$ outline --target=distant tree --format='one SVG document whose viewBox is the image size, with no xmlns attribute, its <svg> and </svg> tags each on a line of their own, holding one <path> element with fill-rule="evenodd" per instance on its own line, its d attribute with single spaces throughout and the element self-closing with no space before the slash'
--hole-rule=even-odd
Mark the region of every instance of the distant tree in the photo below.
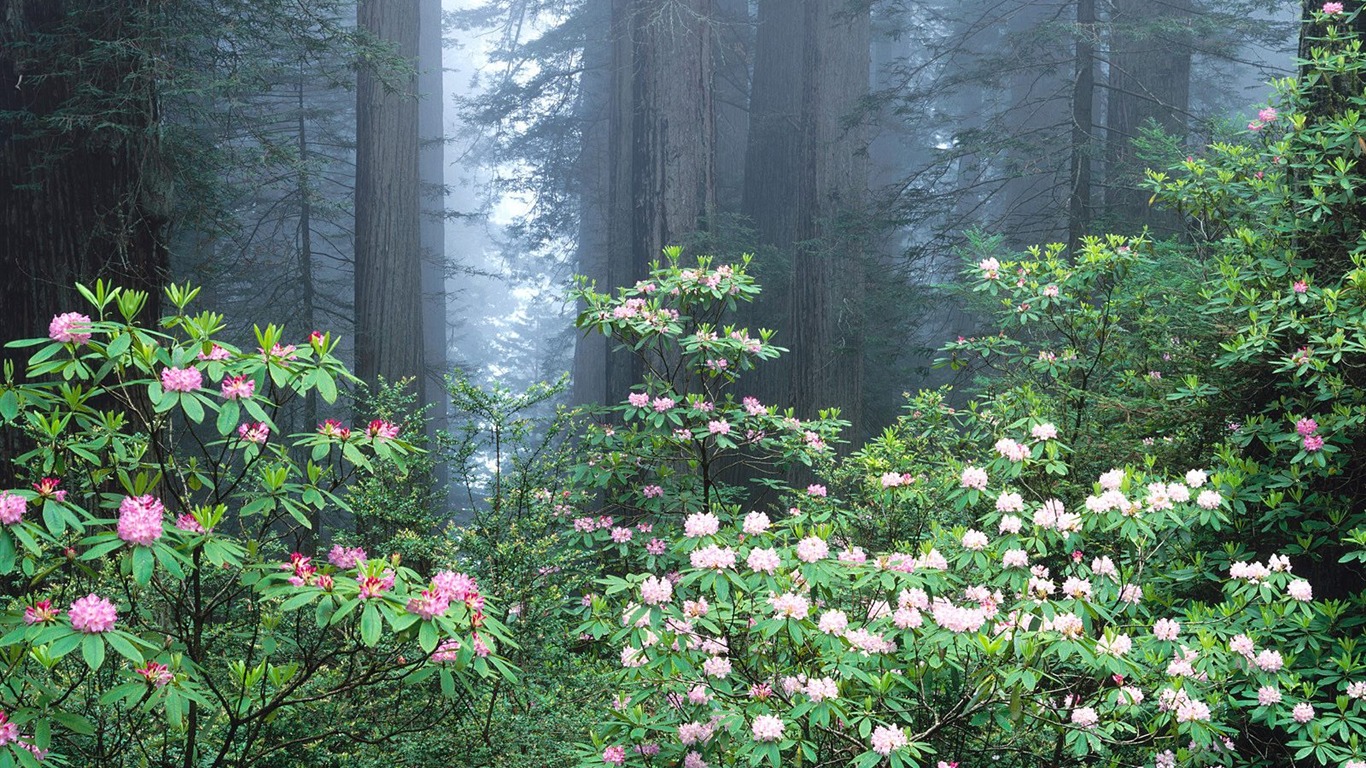
<svg viewBox="0 0 1366 768">
<path fill-rule="evenodd" d="M 420 21 L 418 0 L 360 0 L 357 26 L 376 40 L 392 45 L 392 50 L 409 65 L 399 72 L 362 64 L 357 85 L 357 145 L 355 261 L 356 373 L 372 385 L 381 376 L 388 380 L 419 379 L 425 374 L 421 271 L 418 101 L 416 79 Z"/>
<path fill-rule="evenodd" d="M 785 382 L 779 382 L 800 414 L 811 414 L 821 407 L 841 406 L 843 416 L 859 428 L 863 364 L 863 242 L 858 221 L 867 198 L 866 136 L 857 113 L 869 89 L 870 18 L 867 7 L 842 0 L 807 0 L 795 8 L 782 0 L 764 0 L 759 3 L 744 204 L 763 242 L 791 254 L 790 281 L 769 286 L 786 312 L 778 342 L 793 349 Z"/>
<path fill-rule="evenodd" d="M 48 320 L 76 304 L 75 283 L 102 277 L 160 296 L 159 286 L 168 279 L 167 230 L 171 220 L 177 159 L 163 140 L 166 112 L 162 94 L 172 22 L 153 5 L 113 3 L 96 0 L 13 0 L 0 9 L 0 275 L 0 342 L 46 333 Z M 13 359 L 12 351 L 0 351 L 0 358 Z"/>
</svg>

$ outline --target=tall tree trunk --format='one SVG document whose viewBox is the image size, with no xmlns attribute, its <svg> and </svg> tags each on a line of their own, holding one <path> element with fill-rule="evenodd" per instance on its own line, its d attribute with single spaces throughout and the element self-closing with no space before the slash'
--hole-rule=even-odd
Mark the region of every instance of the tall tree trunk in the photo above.
<svg viewBox="0 0 1366 768">
<path fill-rule="evenodd" d="M 1068 240 L 1070 247 L 1077 248 L 1083 236 L 1089 231 L 1092 212 L 1092 155 L 1095 149 L 1092 144 L 1094 122 L 1096 13 L 1094 0 L 1076 0 L 1076 73 L 1072 98 L 1071 171 L 1069 175 Z"/>
<path fill-rule="evenodd" d="M 0 9 L 0 195 L 0 344 L 16 338 L 45 335 L 52 315 L 71 310 L 87 311 L 72 286 L 101 278 L 151 294 L 146 316 L 155 316 L 169 267 L 165 239 L 170 216 L 171 173 L 158 141 L 160 114 L 153 58 L 157 45 L 154 17 L 140 8 L 61 0 L 9 0 Z M 0 360 L 27 357 L 22 351 L 0 349 Z"/>
<path fill-rule="evenodd" d="M 857 434 L 861 424 L 862 360 L 863 237 L 857 222 L 867 193 L 866 136 L 857 121 L 850 123 L 869 87 L 869 16 L 867 8 L 841 0 L 804 0 L 798 10 L 785 0 L 760 1 L 745 198 L 746 208 L 765 242 L 791 253 L 791 281 L 778 289 L 785 294 L 787 335 L 778 342 L 791 348 L 787 370 L 788 403 L 807 416 L 824 407 L 839 406 Z"/>
<path fill-rule="evenodd" d="M 381 376 L 390 381 L 413 378 L 420 390 L 425 368 L 422 310 L 419 184 L 418 106 L 415 75 L 419 33 L 419 0 L 361 0 L 358 11 L 359 29 L 394 46 L 394 52 L 414 67 L 408 74 L 362 66 L 357 80 L 357 143 L 355 296 L 356 306 L 356 373 L 371 385 Z"/>
<path fill-rule="evenodd" d="M 441 21 L 441 0 L 421 0 L 419 51 L 419 173 L 422 209 L 419 232 L 419 240 L 422 262 L 420 271 L 425 375 L 421 381 L 423 402 L 431 406 L 427 419 L 428 437 L 434 440 L 438 433 L 449 428 L 448 409 L 449 397 L 445 387 L 445 376 L 449 374 L 445 236 L 446 191 L 444 150 L 445 144 L 442 26 Z M 443 492 L 449 479 L 446 464 L 438 462 L 434 479 Z"/>
<path fill-rule="evenodd" d="M 613 33 L 613 0 L 588 0 L 585 9 L 584 29 L 589 33 L 585 42 L 583 69 L 575 112 L 580 134 L 580 155 L 577 169 L 579 190 L 579 224 L 576 259 L 578 272 L 598 281 L 598 290 L 610 290 L 606 283 L 608 265 L 614 258 L 612 237 L 614 222 L 627 218 L 630 213 L 613 209 L 613 161 L 614 85 L 621 80 L 616 71 L 616 37 Z M 606 398 L 609 345 L 607 339 L 594 333 L 579 337 L 575 343 L 572 399 L 576 405 L 600 403 Z"/>
<path fill-rule="evenodd" d="M 1155 5 L 1145 0 L 1116 0 L 1110 15 L 1111 36 L 1106 103 L 1106 138 L 1105 205 L 1109 226 L 1132 232 L 1149 225 L 1160 235 L 1174 233 L 1180 222 L 1174 215 L 1156 212 L 1148 204 L 1148 193 L 1139 188 L 1144 169 L 1136 154 L 1134 142 L 1144 124 L 1154 121 L 1167 132 L 1184 139 L 1188 129 L 1186 118 L 1190 102 L 1191 42 L 1172 28 L 1190 19 L 1191 7 L 1188 0 L 1171 0 Z"/>
<path fill-rule="evenodd" d="M 158 36 L 154 15 L 139 6 L 55 0 L 10 0 L 0 4 L 0 363 L 14 360 L 19 377 L 29 350 L 4 349 L 6 341 L 45 336 L 52 316 L 69 311 L 91 312 L 73 288 L 75 283 L 92 284 L 97 278 L 150 294 L 143 320 L 159 316 L 161 288 L 169 278 L 167 235 L 171 207 L 172 171 L 158 140 L 161 119 L 156 75 Z M 0 456 L 17 456 L 24 450 L 16 430 L 0 430 Z M 0 462 L 0 488 L 18 483 L 12 462 Z"/>
<path fill-rule="evenodd" d="M 590 157 L 605 155 L 606 164 L 590 176 L 597 186 L 585 190 L 585 224 L 580 245 L 581 267 L 605 291 L 631 285 L 646 276 L 651 261 L 658 259 L 664 246 L 680 242 L 714 211 L 716 199 L 711 0 L 612 0 L 609 80 L 605 84 L 598 73 L 586 79 L 581 114 L 595 114 L 589 98 L 607 91 L 606 130 L 596 121 L 584 127 L 585 166 L 592 168 Z M 576 351 L 576 401 L 612 403 L 621 400 L 640 377 L 640 368 L 628 354 L 608 350 L 593 340 Z M 591 47 L 585 61 L 590 73 L 604 62 L 602 48 Z M 602 248 L 601 256 L 590 256 L 583 250 L 591 245 Z M 590 12 L 601 13 L 604 6 L 590 5 Z M 601 361 L 601 377 L 591 369 Z"/>
</svg>

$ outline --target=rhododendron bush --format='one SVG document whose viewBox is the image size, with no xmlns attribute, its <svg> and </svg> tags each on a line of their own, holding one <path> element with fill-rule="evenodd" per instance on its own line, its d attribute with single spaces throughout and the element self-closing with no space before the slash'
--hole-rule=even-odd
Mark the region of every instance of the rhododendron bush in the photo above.
<svg viewBox="0 0 1366 768">
<path fill-rule="evenodd" d="M 1231 525 L 1231 502 L 1247 481 L 1237 466 L 1161 467 L 1156 457 L 1078 479 L 1064 429 L 1045 418 L 1003 419 L 977 407 L 958 412 L 933 393 L 915 398 L 903 423 L 849 458 L 833 457 L 836 423 L 810 421 L 742 397 L 735 350 L 711 347 L 749 336 L 720 322 L 728 297 L 754 288 L 742 267 L 718 267 L 703 259 L 694 270 L 670 263 L 615 299 L 592 293 L 580 324 L 599 328 L 655 358 L 639 391 L 614 410 L 620 421 L 594 430 L 581 474 L 587 489 L 615 502 L 611 519 L 581 515 L 565 502 L 558 509 L 571 539 L 610 565 L 599 592 L 583 596 L 581 630 L 621 664 L 620 687 L 582 754 L 583 765 L 889 764 L 894 765 L 1259 765 L 1286 752 L 1312 764 L 1343 764 L 1363 757 L 1355 734 L 1365 725 L 1366 673 L 1343 630 L 1360 625 L 1342 603 L 1315 601 L 1314 586 L 1284 554 L 1257 556 L 1233 542 L 1212 553 L 1202 548 Z M 726 486 L 716 468 L 756 458 L 808 462 L 830 478 L 789 487 L 772 472 L 763 491 Z M 892 510 L 907 524 L 892 530 L 869 519 Z M 708 326 L 691 319 L 710 312 Z"/>
<path fill-rule="evenodd" d="M 340 546 L 317 558 L 292 550 L 312 521 L 347 510 L 339 490 L 350 478 L 380 465 L 399 466 L 413 451 L 394 425 L 381 419 L 349 428 L 333 418 L 303 432 L 283 435 L 285 408 L 313 392 L 330 404 L 351 376 L 332 353 L 338 341 L 320 332 L 292 345 L 274 325 L 257 331 L 257 349 L 239 349 L 219 339 L 224 319 L 210 312 L 188 313 L 195 290 L 171 286 L 166 295 L 175 312 L 152 330 L 136 323 L 148 297 L 101 284 L 80 290 L 91 306 L 54 317 L 49 338 L 14 344 L 34 348 L 23 379 L 8 371 L 0 395 L 0 428 L 19 431 L 26 453 L 5 457 L 7 473 L 25 481 L 18 487 L 0 489 L 0 574 L 8 597 L 0 621 L 4 682 L 0 689 L 0 763 L 255 765 L 281 750 L 334 734 L 323 718 L 304 725 L 290 713 L 370 692 L 378 703 L 397 690 L 412 696 L 453 696 L 478 676 L 511 673 L 494 652 L 504 635 L 473 578 L 455 571 L 417 574 L 394 558 Z M 383 730 L 356 734 L 383 738 Z"/>
</svg>

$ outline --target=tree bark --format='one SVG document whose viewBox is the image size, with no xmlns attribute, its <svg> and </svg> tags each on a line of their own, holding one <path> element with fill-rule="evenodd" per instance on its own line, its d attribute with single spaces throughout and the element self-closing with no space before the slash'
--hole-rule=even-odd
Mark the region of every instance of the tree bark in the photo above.
<svg viewBox="0 0 1366 768">
<path fill-rule="evenodd" d="M 1092 166 L 1095 86 L 1095 57 L 1096 17 L 1094 0 L 1076 0 L 1076 73 L 1072 98 L 1071 162 L 1068 214 L 1068 243 L 1073 250 L 1079 247 L 1082 237 L 1089 232 L 1092 215 Z"/>
<path fill-rule="evenodd" d="M 72 286 L 102 278 L 122 287 L 147 291 L 151 296 L 145 317 L 156 317 L 169 269 L 166 241 L 171 201 L 171 173 L 158 140 L 161 119 L 156 77 L 148 55 L 158 49 L 156 26 L 142 8 L 49 0 L 12 0 L 0 6 L 0 143 L 0 335 L 0 344 L 17 338 L 45 336 L 52 315 L 68 311 L 90 312 Z M 25 350 L 0 350 L 0 359 L 27 358 Z"/>
<path fill-rule="evenodd" d="M 870 21 L 867 8 L 839 0 L 804 0 L 798 10 L 785 0 L 760 1 L 745 194 L 746 212 L 752 217 L 763 241 L 791 254 L 791 281 L 775 285 L 785 306 L 787 334 L 777 342 L 791 349 L 786 370 L 788 404 L 807 417 L 823 407 L 839 406 L 858 434 L 861 424 L 863 360 L 862 304 L 864 283 L 863 238 L 858 221 L 867 192 L 866 135 L 856 113 L 869 86 Z"/>
<path fill-rule="evenodd" d="M 679 243 L 715 210 L 716 197 L 711 0 L 611 0 L 610 40 L 589 47 L 585 55 L 586 72 L 580 112 L 586 119 L 584 138 L 584 220 L 580 232 L 580 267 L 604 292 L 633 285 L 648 274 L 649 264 L 660 257 L 664 246 Z M 613 351 L 597 340 L 584 340 L 576 350 L 575 401 L 617 403 L 640 378 L 641 368 L 628 353 Z M 605 124 L 594 101 L 606 95 Z M 601 17 L 607 6 L 604 0 L 588 9 Z"/>
<path fill-rule="evenodd" d="M 1111 33 L 1109 76 L 1107 84 L 1105 206 L 1110 225 L 1128 231 L 1148 226 L 1160 235 L 1170 235 L 1179 229 L 1179 220 L 1172 214 L 1160 214 L 1148 205 L 1149 194 L 1139 187 L 1144 169 L 1137 156 L 1134 142 L 1141 128 L 1151 120 L 1177 138 L 1185 138 L 1190 97 L 1191 51 L 1189 41 L 1171 31 L 1172 26 L 1190 18 L 1191 5 L 1184 0 L 1173 0 L 1155 5 L 1145 0 L 1116 0 L 1110 18 Z"/>
<path fill-rule="evenodd" d="M 418 102 L 415 96 L 419 30 L 419 0 L 361 0 L 358 11 L 359 29 L 394 46 L 394 52 L 413 67 L 406 73 L 363 66 L 358 74 L 357 105 L 356 255 L 355 264 L 356 336 L 356 374 L 372 386 L 380 376 L 391 382 L 410 377 L 418 382 L 419 392 L 424 371 L 424 342 L 422 310 L 419 184 Z"/>
</svg>

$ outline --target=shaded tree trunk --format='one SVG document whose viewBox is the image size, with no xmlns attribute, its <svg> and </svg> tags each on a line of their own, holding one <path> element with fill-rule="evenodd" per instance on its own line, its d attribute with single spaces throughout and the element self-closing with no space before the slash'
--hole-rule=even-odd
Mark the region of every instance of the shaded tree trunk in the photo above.
<svg viewBox="0 0 1366 768">
<path fill-rule="evenodd" d="M 159 316 L 161 288 L 169 278 L 167 235 L 171 208 L 172 172 L 158 140 L 161 119 L 154 56 L 159 47 L 155 18 L 139 7 L 56 0 L 9 0 L 0 3 L 0 362 L 13 361 L 19 377 L 30 350 L 6 350 L 3 345 L 15 339 L 46 336 L 52 316 L 69 311 L 92 312 L 73 288 L 102 278 L 120 287 L 148 292 L 144 321 Z M 17 456 L 24 449 L 16 430 L 0 430 L 0 456 Z M 0 488 L 18 483 L 11 462 L 0 462 Z"/>
<path fill-rule="evenodd" d="M 1110 17 L 1111 37 L 1106 103 L 1106 162 L 1104 203 L 1110 224 L 1129 232 L 1149 225 L 1161 236 L 1179 230 L 1179 220 L 1173 214 L 1154 211 L 1147 202 L 1150 195 L 1139 187 L 1144 169 L 1133 144 L 1143 126 L 1153 120 L 1167 132 L 1183 139 L 1187 132 L 1186 116 L 1190 105 L 1191 49 L 1189 42 L 1171 28 L 1190 19 L 1191 5 L 1185 0 L 1173 0 L 1155 5 L 1144 0 L 1116 0 Z"/>
<path fill-rule="evenodd" d="M 751 132 L 744 203 L 763 241 L 791 254 L 791 279 L 785 283 L 769 280 L 786 309 L 786 335 L 777 342 L 791 348 L 786 373 L 787 402 L 805 416 L 825 407 L 839 406 L 858 434 L 861 422 L 863 355 L 862 306 L 865 239 L 858 223 L 867 190 L 866 139 L 856 112 L 869 86 L 869 17 L 867 8 L 839 0 L 805 0 L 797 10 L 782 0 L 760 2 L 751 111 Z"/>
<path fill-rule="evenodd" d="M 11 0 L 0 4 L 0 192 L 0 342 L 45 334 L 52 315 L 71 310 L 89 311 L 72 286 L 100 278 L 150 293 L 148 318 L 158 313 L 161 286 L 168 280 L 167 234 L 171 201 L 171 172 L 158 142 L 159 98 L 151 58 L 158 46 L 154 19 L 140 9 L 96 3 L 43 0 Z M 0 350 L 4 360 L 28 356 L 21 351 Z"/>
<path fill-rule="evenodd" d="M 580 231 L 580 268 L 604 291 L 631 286 L 646 276 L 651 261 L 660 258 L 662 247 L 680 242 L 715 210 L 715 131 L 711 15 L 711 0 L 611 0 L 610 38 L 589 47 L 585 56 L 586 75 L 580 110 L 585 119 L 584 164 L 589 185 L 584 190 L 584 221 Z M 642 373 L 631 355 L 610 350 L 598 340 L 590 340 L 576 348 L 575 401 L 612 403 L 623 399 Z M 600 19 L 608 7 L 605 0 L 588 8 Z M 593 100 L 606 96 L 605 125 Z"/>
<path fill-rule="evenodd" d="M 1095 42 L 1097 34 L 1095 0 L 1076 0 L 1076 72 L 1072 97 L 1071 168 L 1069 176 L 1068 237 L 1069 246 L 1074 249 L 1078 247 L 1082 237 L 1089 231 L 1092 215 L 1092 170 L 1095 86 Z"/>
<path fill-rule="evenodd" d="M 424 368 L 424 347 L 420 236 L 418 113 L 415 76 L 419 33 L 419 0 L 361 0 L 357 17 L 361 30 L 394 46 L 395 53 L 413 64 L 412 72 L 377 71 L 370 67 L 361 67 L 357 89 L 357 144 L 355 297 L 356 305 L 356 372 L 360 378 L 373 385 L 379 376 L 391 381 L 412 377 L 421 391 Z"/>
</svg>

